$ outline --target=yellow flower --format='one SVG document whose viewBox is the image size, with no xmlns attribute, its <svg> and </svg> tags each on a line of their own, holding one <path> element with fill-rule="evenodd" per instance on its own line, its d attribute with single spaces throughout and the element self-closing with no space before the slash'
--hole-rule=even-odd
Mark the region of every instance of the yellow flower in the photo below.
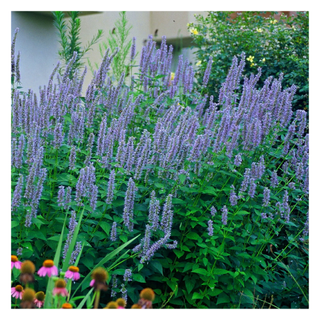
<svg viewBox="0 0 320 320">
<path fill-rule="evenodd" d="M 174 80 L 175 73 L 173 72 L 171 72 L 171 78 L 170 79 L 171 81 Z"/>
<path fill-rule="evenodd" d="M 251 62 L 250 67 L 252 67 L 256 64 L 252 63 Z"/>
<path fill-rule="evenodd" d="M 260 33 L 264 31 L 260 28 L 257 28 L 256 31 Z"/>
<path fill-rule="evenodd" d="M 266 59 L 264 58 L 263 57 L 262 62 L 265 62 Z"/>
<path fill-rule="evenodd" d="M 201 65 L 201 61 L 199 61 L 196 63 L 196 67 L 197 66 Z"/>
<path fill-rule="evenodd" d="M 191 26 L 190 25 L 190 23 L 187 23 L 187 27 Z"/>
<path fill-rule="evenodd" d="M 275 18 L 274 20 L 271 20 L 270 23 L 272 24 L 276 24 L 278 22 Z"/>
<path fill-rule="evenodd" d="M 252 63 L 254 59 L 254 56 L 250 56 L 247 58 L 247 62 L 248 61 Z"/>
<path fill-rule="evenodd" d="M 190 32 L 194 34 L 195 35 L 199 34 L 198 33 L 198 31 L 194 28 L 190 28 Z"/>
</svg>

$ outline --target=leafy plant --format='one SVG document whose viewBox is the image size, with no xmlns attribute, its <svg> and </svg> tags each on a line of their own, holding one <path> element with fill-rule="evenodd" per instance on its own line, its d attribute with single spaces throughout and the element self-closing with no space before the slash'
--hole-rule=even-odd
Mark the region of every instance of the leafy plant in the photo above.
<svg viewBox="0 0 320 320">
<path fill-rule="evenodd" d="M 78 308 L 100 306 L 120 296 L 131 306 L 139 299 L 139 293 L 144 287 L 155 288 L 154 308 L 308 308 L 309 139 L 307 113 L 303 110 L 292 111 L 292 101 L 297 88 L 293 85 L 282 89 L 282 77 L 265 80 L 261 90 L 257 86 L 263 73 L 253 74 L 249 79 L 243 76 L 247 60 L 244 53 L 240 59 L 234 57 L 217 103 L 195 87 L 193 67 L 180 56 L 177 70 L 171 69 L 172 47 L 167 48 L 165 36 L 158 50 L 151 36 L 141 54 L 139 70 L 129 87 L 121 81 L 116 83 L 107 73 L 114 55 L 107 51 L 85 94 L 81 96 L 82 80 L 76 78 L 70 82 L 65 73 L 53 89 L 54 74 L 50 77 L 51 85 L 40 91 L 40 99 L 29 93 L 24 93 L 12 84 L 12 252 L 24 260 L 32 257 L 37 269 L 45 259 L 52 259 L 64 271 L 76 262 L 83 279 L 78 287 L 72 287 L 73 294 L 81 292 L 81 301 L 74 295 L 70 297 Z M 116 259 L 107 267 L 110 272 L 109 291 L 97 293 L 94 299 L 90 287 L 90 273 L 96 267 L 110 261 Z M 47 283 L 43 278 L 36 278 L 35 289 L 45 291 Z M 210 83 L 210 65 L 206 69 L 204 81 Z M 130 243 L 132 247 L 124 252 L 120 251 Z M 61 250 L 64 263 L 58 261 Z M 71 59 L 68 69 L 76 62 Z"/>
<path fill-rule="evenodd" d="M 120 17 L 115 23 L 115 27 L 109 32 L 109 36 L 107 40 L 107 43 L 103 42 L 99 46 L 101 57 L 105 56 L 103 50 L 110 48 L 112 52 L 118 51 L 111 63 L 112 73 L 116 81 L 119 81 L 123 72 L 126 79 L 130 74 L 130 68 L 135 64 L 135 60 L 134 60 L 138 53 L 134 51 L 135 52 L 130 52 L 130 48 L 132 48 L 132 40 L 128 40 L 129 35 L 132 28 L 132 26 L 128 26 L 129 21 L 127 19 L 125 11 L 119 13 Z M 88 61 L 91 68 L 92 73 L 93 71 L 92 64 Z"/>
<path fill-rule="evenodd" d="M 93 37 L 91 41 L 83 48 L 80 38 L 81 19 L 79 17 L 79 11 L 74 11 L 70 12 L 69 15 L 70 20 L 66 23 L 65 15 L 61 10 L 52 12 L 54 19 L 54 25 L 58 31 L 59 37 L 59 41 L 61 48 L 58 52 L 60 59 L 64 62 L 64 66 L 60 67 L 60 73 L 62 74 L 65 68 L 73 57 L 75 51 L 77 54 L 75 61 L 70 72 L 70 78 L 72 79 L 74 75 L 75 70 L 78 70 L 84 64 L 83 59 L 86 53 L 91 50 L 93 45 L 99 41 L 103 34 L 103 30 L 98 30 L 97 34 Z"/>
<path fill-rule="evenodd" d="M 308 83 L 309 75 L 309 12 L 296 12 L 296 15 L 287 17 L 283 13 L 279 19 L 275 19 L 275 12 L 243 12 L 239 13 L 224 11 L 226 12 L 208 12 L 208 16 L 196 15 L 196 23 L 190 23 L 189 27 L 196 49 L 195 53 L 198 61 L 196 77 L 201 86 L 203 76 L 209 57 L 213 57 L 213 65 L 208 86 L 204 91 L 217 99 L 219 95 L 219 90 L 226 77 L 230 65 L 234 56 L 240 57 L 241 53 L 245 51 L 248 61 L 245 67 L 244 74 L 248 76 L 258 68 L 262 68 L 262 76 L 258 84 L 259 88 L 263 86 L 263 81 L 270 76 L 279 77 L 280 73 L 284 73 L 283 86 L 286 87 L 294 84 L 298 87 L 293 102 L 293 110 L 301 109 L 308 110 L 309 103 L 308 96 L 309 87 Z M 233 13 L 234 18 L 230 19 Z"/>
</svg>

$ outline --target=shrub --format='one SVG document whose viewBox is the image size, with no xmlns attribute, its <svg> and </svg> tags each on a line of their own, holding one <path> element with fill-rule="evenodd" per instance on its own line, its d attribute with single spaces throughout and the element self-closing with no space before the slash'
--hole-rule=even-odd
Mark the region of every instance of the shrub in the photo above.
<svg viewBox="0 0 320 320">
<path fill-rule="evenodd" d="M 139 292 L 146 287 L 154 289 L 153 308 L 308 308 L 308 159 L 309 149 L 306 111 L 292 111 L 291 104 L 297 88 L 293 85 L 282 90 L 281 85 L 283 78 L 267 79 L 261 89 L 256 89 L 261 73 L 242 79 L 247 57 L 233 58 L 231 68 L 222 87 L 218 104 L 209 98 L 209 107 L 205 109 L 208 97 L 194 88 L 194 68 L 183 60 L 182 54 L 173 78 L 171 70 L 172 46 L 167 48 L 165 36 L 158 50 L 151 36 L 149 40 L 142 50 L 139 71 L 128 88 L 123 82 L 123 76 L 115 86 L 107 72 L 113 57 L 108 51 L 82 98 L 81 93 L 83 79 L 68 77 L 75 60 L 71 59 L 55 87 L 53 72 L 46 89 L 40 89 L 39 98 L 32 91 L 20 92 L 13 80 L 12 101 L 12 251 L 24 260 L 32 257 L 38 270 L 45 259 L 54 259 L 55 265 L 65 273 L 70 264 L 84 277 L 79 287 L 84 295 L 90 295 L 90 274 L 95 267 L 103 267 L 108 271 L 110 291 L 101 292 L 100 302 L 104 304 L 120 296 L 131 305 L 139 300 Z M 12 80 L 16 77 L 17 67 L 13 42 L 12 51 Z M 45 291 L 46 281 L 36 276 L 35 289 Z M 121 251 L 132 243 L 130 250 Z"/>
<path fill-rule="evenodd" d="M 283 15 L 276 21 L 275 13 L 271 11 L 269 17 L 262 16 L 257 12 L 244 12 L 236 14 L 235 18 L 231 19 L 230 15 L 234 12 L 209 12 L 207 16 L 197 15 L 196 22 L 189 25 L 190 30 L 196 47 L 197 60 L 202 62 L 197 69 L 196 76 L 200 84 L 207 64 L 208 58 L 213 56 L 213 66 L 210 77 L 210 81 L 205 92 L 218 98 L 220 86 L 225 80 L 233 56 L 239 56 L 245 51 L 248 61 L 245 67 L 244 74 L 248 75 L 261 67 L 262 75 L 257 87 L 263 87 L 263 81 L 270 76 L 279 77 L 280 73 L 284 73 L 283 86 L 287 87 L 293 84 L 297 85 L 297 91 L 293 100 L 293 110 L 301 109 L 308 110 L 309 102 L 308 68 L 309 50 L 309 12 L 297 12 L 296 16 L 290 17 Z"/>
</svg>

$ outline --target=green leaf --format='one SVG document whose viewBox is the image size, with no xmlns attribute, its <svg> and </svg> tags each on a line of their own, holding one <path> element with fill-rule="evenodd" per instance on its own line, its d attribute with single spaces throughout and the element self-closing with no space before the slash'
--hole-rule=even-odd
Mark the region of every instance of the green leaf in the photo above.
<svg viewBox="0 0 320 320">
<path fill-rule="evenodd" d="M 223 290 L 216 288 L 211 292 L 209 291 L 210 296 L 216 296 L 223 292 Z"/>
<path fill-rule="evenodd" d="M 226 303 L 230 303 L 230 299 L 229 296 L 224 293 L 221 293 L 218 297 L 217 304 L 216 302 L 217 306 L 219 304 Z"/>
<path fill-rule="evenodd" d="M 198 240 L 200 237 L 198 234 L 194 232 L 189 232 L 191 233 L 188 233 L 186 237 L 189 239 L 196 240 Z"/>
<path fill-rule="evenodd" d="M 159 273 L 163 275 L 163 268 L 160 262 L 156 261 L 151 261 L 150 265 L 156 269 L 158 272 L 159 270 Z"/>
<path fill-rule="evenodd" d="M 12 229 L 19 225 L 19 222 L 17 221 L 12 221 L 11 223 L 11 227 Z"/>
<path fill-rule="evenodd" d="M 174 252 L 177 256 L 179 258 L 183 256 L 184 252 L 176 249 L 173 250 Z"/>
<path fill-rule="evenodd" d="M 173 200 L 172 198 L 172 203 L 175 204 L 186 204 L 186 202 L 185 201 L 180 199 L 174 198 Z"/>
<path fill-rule="evenodd" d="M 194 278 L 189 278 L 189 276 L 185 282 L 186 288 L 188 293 L 190 294 L 195 285 L 196 281 Z"/>
<path fill-rule="evenodd" d="M 43 221 L 36 217 L 34 217 L 33 216 L 32 221 L 38 228 L 39 230 L 41 226 L 41 225 L 46 223 L 43 222 Z"/>
<path fill-rule="evenodd" d="M 194 294 L 193 292 L 192 300 L 201 299 L 203 299 L 203 294 L 202 294 L 195 292 Z"/>
<path fill-rule="evenodd" d="M 141 274 L 133 274 L 133 280 L 138 282 L 145 283 L 146 283 L 145 279 L 144 278 Z"/>
<path fill-rule="evenodd" d="M 230 272 L 224 269 L 215 268 L 213 271 L 213 274 L 221 275 L 229 273 Z"/>
<path fill-rule="evenodd" d="M 191 271 L 194 273 L 196 273 L 204 275 L 208 275 L 208 271 L 204 269 L 200 268 L 196 269 Z"/>
<path fill-rule="evenodd" d="M 180 182 L 183 184 L 184 183 L 186 179 L 186 175 L 182 174 L 180 174 L 179 177 Z"/>
</svg>

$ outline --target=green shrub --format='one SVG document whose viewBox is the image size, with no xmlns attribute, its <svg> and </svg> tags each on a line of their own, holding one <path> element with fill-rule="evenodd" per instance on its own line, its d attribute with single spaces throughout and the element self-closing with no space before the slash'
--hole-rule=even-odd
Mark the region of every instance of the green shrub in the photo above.
<svg viewBox="0 0 320 320">
<path fill-rule="evenodd" d="M 209 83 L 206 92 L 218 99 L 220 86 L 225 79 L 233 56 L 240 56 L 242 51 L 246 53 L 248 63 L 245 68 L 245 74 L 249 76 L 252 72 L 256 72 L 258 67 L 262 68 L 262 76 L 258 85 L 270 76 L 278 77 L 280 73 L 284 73 L 283 86 L 286 87 L 295 84 L 298 88 L 293 103 L 293 110 L 301 109 L 308 110 L 309 102 L 308 66 L 309 52 L 309 12 L 297 12 L 297 16 L 291 17 L 281 15 L 280 19 L 276 20 L 273 13 L 268 17 L 264 17 L 255 12 L 242 12 L 233 19 L 229 19 L 232 12 L 209 12 L 207 16 L 197 15 L 196 22 L 189 25 L 196 49 L 195 53 L 200 64 L 196 73 L 196 77 L 201 85 L 209 56 L 213 56 L 213 65 Z"/>
</svg>

